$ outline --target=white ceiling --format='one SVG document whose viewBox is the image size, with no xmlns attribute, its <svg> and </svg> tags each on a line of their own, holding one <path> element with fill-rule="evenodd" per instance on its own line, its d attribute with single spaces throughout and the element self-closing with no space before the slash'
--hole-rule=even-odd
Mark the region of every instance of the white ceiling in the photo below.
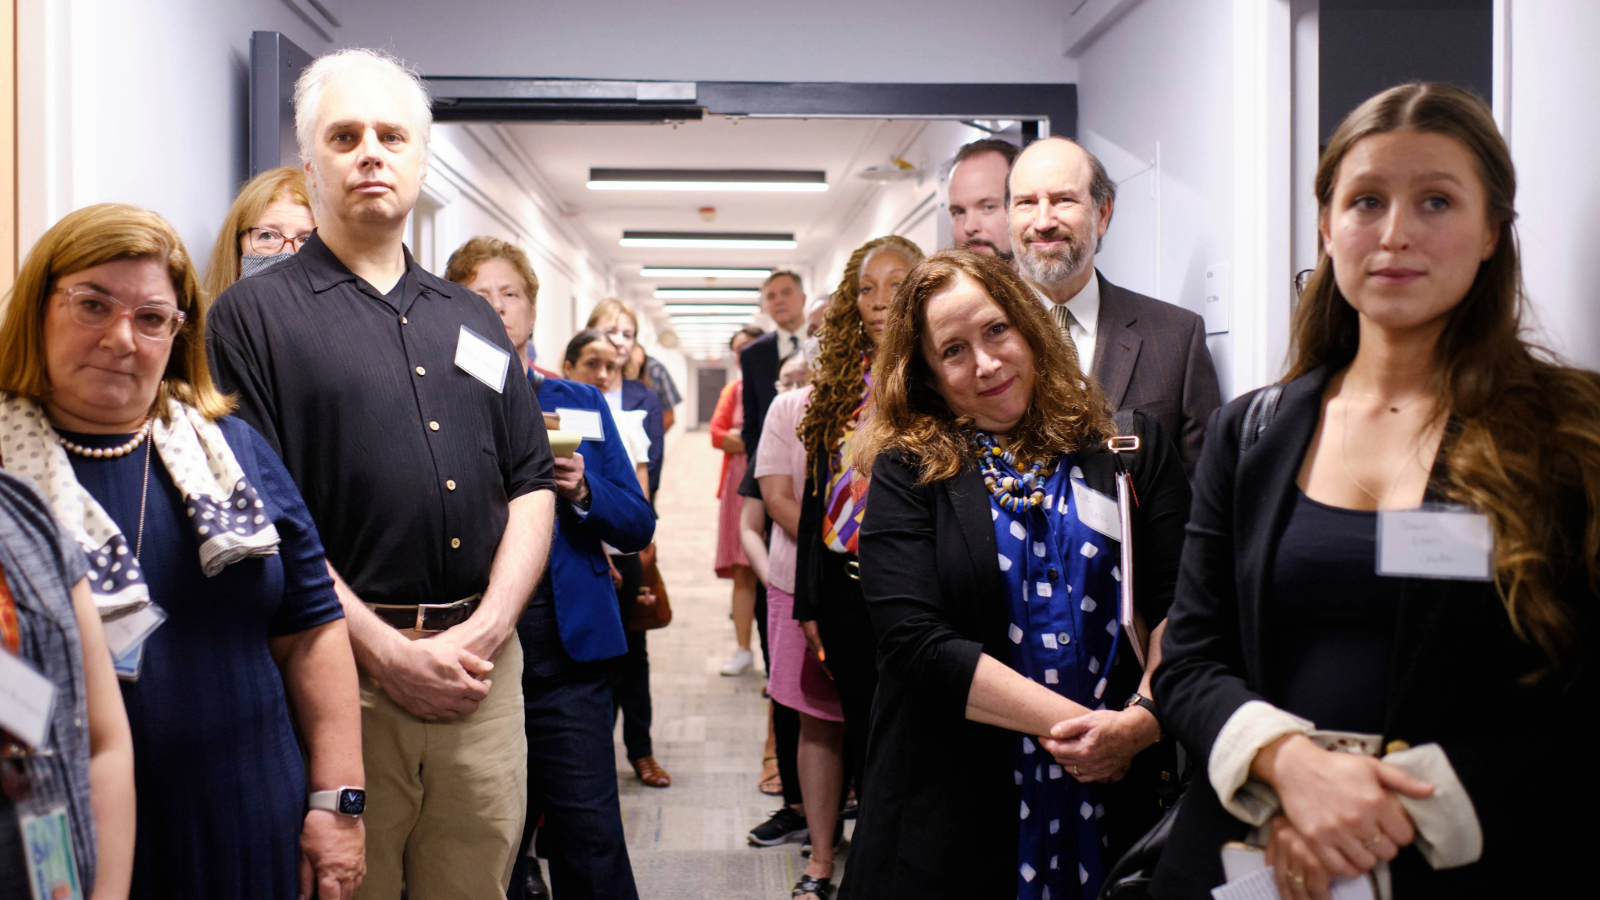
<svg viewBox="0 0 1600 900">
<path fill-rule="evenodd" d="M 771 267 L 797 269 L 809 276 L 810 264 L 827 251 L 870 199 L 876 185 L 856 176 L 863 168 L 885 164 L 912 144 L 926 125 L 925 121 L 863 119 L 829 120 L 747 119 L 708 116 L 705 120 L 674 125 L 602 124 L 516 124 L 505 129 L 525 149 L 575 226 L 583 231 L 614 273 L 623 294 L 649 312 L 660 307 L 649 295 L 656 286 L 702 286 L 708 282 L 641 278 L 640 266 Z M 668 192 L 592 191 L 585 187 L 591 167 L 626 168 L 765 169 L 824 170 L 830 190 L 818 193 Z M 799 246 L 792 250 L 623 248 L 618 241 L 626 230 L 749 232 L 792 232 Z M 719 287 L 754 287 L 760 281 L 721 281 Z M 713 220 L 703 220 L 700 207 L 715 207 Z"/>
</svg>

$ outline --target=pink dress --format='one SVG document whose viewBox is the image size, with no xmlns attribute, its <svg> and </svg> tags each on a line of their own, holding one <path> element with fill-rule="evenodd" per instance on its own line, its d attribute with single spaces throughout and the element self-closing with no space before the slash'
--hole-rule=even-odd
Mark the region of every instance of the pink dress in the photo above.
<svg viewBox="0 0 1600 900">
<path fill-rule="evenodd" d="M 747 469 L 747 455 L 743 453 L 725 453 L 718 493 L 719 503 L 719 523 L 714 568 L 718 577 L 732 579 L 735 566 L 750 566 L 740 542 L 738 529 L 743 497 L 737 492 Z M 720 447 L 723 437 L 729 433 L 738 433 L 743 423 L 742 394 L 743 381 L 734 381 L 724 388 L 711 421 L 711 435 L 714 446 Z"/>
<path fill-rule="evenodd" d="M 768 639 L 770 666 L 768 693 L 776 702 L 816 718 L 837 722 L 844 720 L 837 690 L 830 676 L 806 645 L 803 630 L 793 616 L 793 597 L 796 542 L 774 522 L 769 542 Z M 779 394 L 768 411 L 754 465 L 754 476 L 785 474 L 792 477 L 795 500 L 799 500 L 804 490 L 806 454 L 796 432 L 810 397 L 810 388 Z"/>
</svg>

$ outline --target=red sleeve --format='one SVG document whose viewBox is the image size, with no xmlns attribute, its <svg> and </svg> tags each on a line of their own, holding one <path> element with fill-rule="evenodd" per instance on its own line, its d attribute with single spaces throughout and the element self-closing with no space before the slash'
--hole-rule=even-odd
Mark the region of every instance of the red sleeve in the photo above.
<svg viewBox="0 0 1600 900">
<path fill-rule="evenodd" d="M 732 430 L 735 404 L 737 397 L 738 380 L 726 385 L 720 393 L 710 424 L 711 443 L 715 449 L 721 450 L 723 439 Z"/>
</svg>

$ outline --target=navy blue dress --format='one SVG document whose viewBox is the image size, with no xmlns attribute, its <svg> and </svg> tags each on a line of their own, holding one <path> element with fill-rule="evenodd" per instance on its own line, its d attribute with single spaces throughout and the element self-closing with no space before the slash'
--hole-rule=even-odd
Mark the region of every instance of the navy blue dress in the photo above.
<svg viewBox="0 0 1600 900">
<path fill-rule="evenodd" d="M 227 897 L 248 900 L 292 900 L 297 896 L 298 845 L 304 813 L 305 773 L 280 673 L 270 654 L 268 639 L 310 629 L 343 616 L 324 565 L 322 545 L 300 494 L 268 444 L 242 420 L 226 417 L 217 422 L 247 477 L 256 488 L 281 536 L 279 555 L 235 563 L 211 579 L 202 574 L 194 535 L 183 519 L 184 503 L 159 458 L 152 459 L 141 561 L 153 600 L 169 617 L 147 640 L 138 680 L 121 685 L 134 740 L 138 828 L 132 898 L 174 900 Z M 71 458 L 78 479 L 134 544 L 137 539 L 145 445 L 118 459 Z M 132 435 L 61 434 L 85 446 L 116 446 Z"/>
</svg>

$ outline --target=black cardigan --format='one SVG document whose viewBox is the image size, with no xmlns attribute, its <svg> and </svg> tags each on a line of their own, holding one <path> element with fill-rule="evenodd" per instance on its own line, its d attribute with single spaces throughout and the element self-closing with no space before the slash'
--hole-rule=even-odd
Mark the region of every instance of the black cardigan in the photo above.
<svg viewBox="0 0 1600 900">
<path fill-rule="evenodd" d="M 1014 897 L 1020 793 L 1013 780 L 1014 733 L 965 719 L 968 692 L 981 653 L 1009 663 L 1008 615 L 988 492 L 974 464 L 951 479 L 918 487 L 915 464 L 888 453 L 876 462 L 860 537 L 861 586 L 878 638 L 879 687 L 874 702 L 867 763 L 867 785 L 840 899 Z M 1144 446 L 1128 463 L 1141 504 L 1135 512 L 1135 579 L 1139 609 L 1151 628 L 1165 617 L 1175 581 L 1190 493 L 1180 457 L 1153 419 L 1138 413 L 1134 418 Z M 1133 773 L 1107 791 L 1107 830 L 1115 832 L 1109 859 L 1161 814 L 1155 791 L 1163 767 L 1171 776 L 1172 764 L 1139 765 L 1169 745 L 1161 744 L 1140 754 Z M 1103 444 L 1077 455 L 1088 486 L 1115 497 L 1114 460 Z M 1105 700 L 1116 709 L 1137 688 L 1141 674 L 1131 652 L 1118 654 Z"/>
<path fill-rule="evenodd" d="M 1572 796 L 1573 787 L 1589 781 L 1597 707 L 1593 665 L 1595 600 L 1579 572 L 1562 593 L 1577 613 L 1584 669 L 1565 686 L 1520 687 L 1518 680 L 1538 665 L 1534 652 L 1517 638 L 1492 584 L 1406 578 L 1396 632 L 1384 742 L 1440 743 L 1471 797 L 1484 832 L 1484 854 L 1477 864 L 1435 873 L 1413 847 L 1405 849 L 1392 867 L 1396 897 L 1557 896 L 1537 887 L 1546 880 L 1577 877 L 1581 847 L 1590 852 L 1598 837 L 1589 795 Z M 1241 458 L 1239 432 L 1251 396 L 1240 397 L 1213 414 L 1195 483 L 1194 507 L 1154 688 L 1167 725 L 1195 754 L 1198 768 L 1158 868 L 1153 894 L 1163 900 L 1207 898 L 1223 878 L 1218 852 L 1225 841 L 1240 839 L 1249 828 L 1223 809 L 1205 773 L 1213 743 L 1229 717 L 1244 703 L 1272 692 L 1263 684 L 1266 624 L 1263 615 L 1277 544 L 1295 499 L 1299 470 L 1319 421 L 1322 393 L 1334 370 L 1326 367 L 1286 384 L 1275 418 Z M 1444 470 L 1436 465 L 1428 498 L 1437 499 Z M 1581 534 L 1583 512 L 1575 515 L 1567 534 Z"/>
</svg>

